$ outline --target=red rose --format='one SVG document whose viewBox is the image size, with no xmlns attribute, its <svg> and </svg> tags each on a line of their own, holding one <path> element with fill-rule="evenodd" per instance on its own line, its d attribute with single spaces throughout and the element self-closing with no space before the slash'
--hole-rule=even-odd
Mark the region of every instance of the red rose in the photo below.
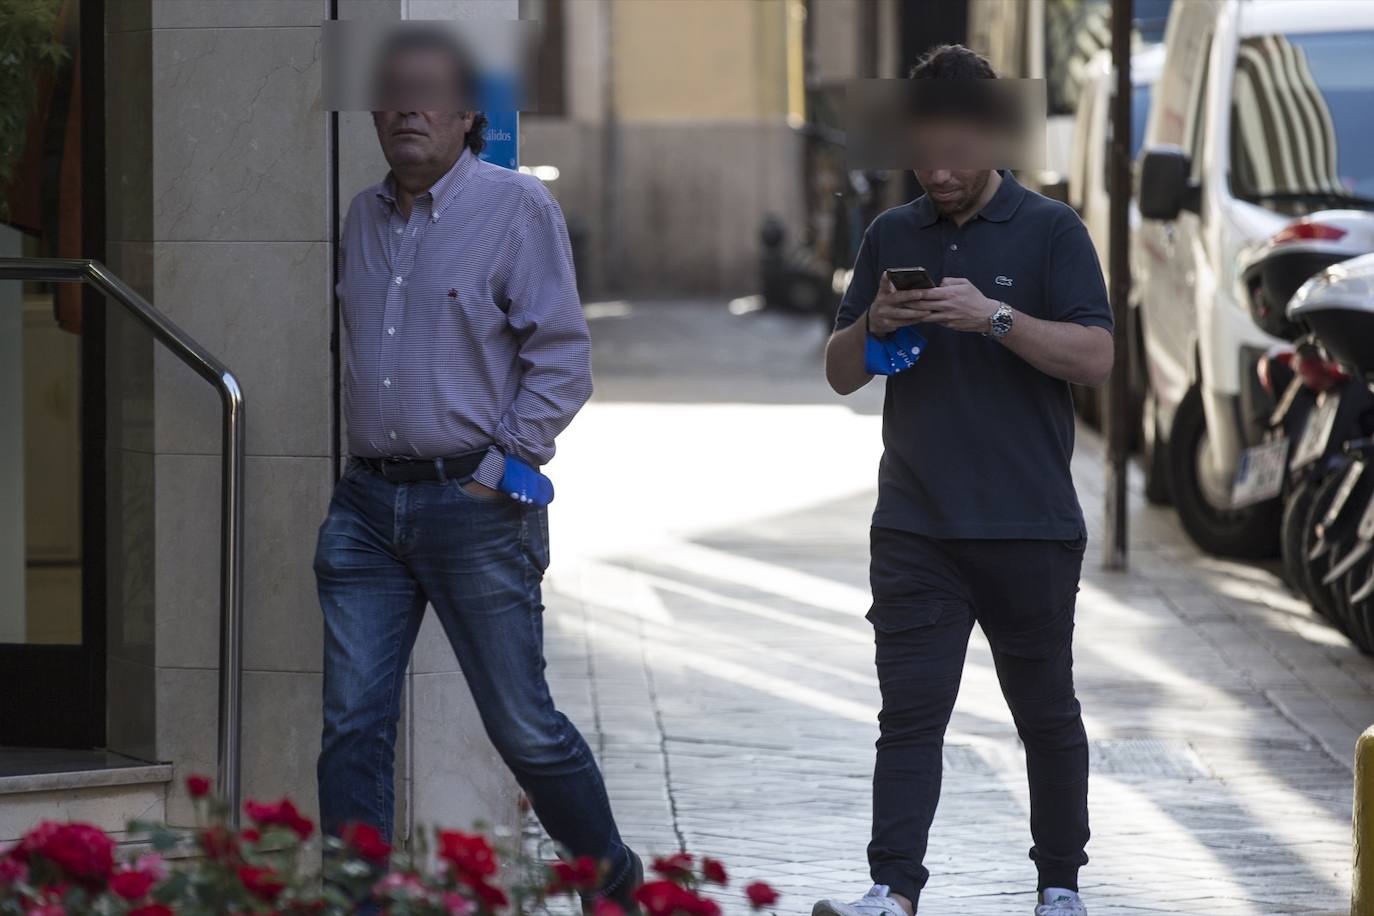
<svg viewBox="0 0 1374 916">
<path fill-rule="evenodd" d="M 106 881 L 114 868 L 114 843 L 103 831 L 91 825 L 79 823 L 59 823 L 50 821 L 41 823 L 25 836 L 10 854 L 25 863 L 31 855 L 36 854 L 46 858 L 73 879 L 86 883 Z"/>
<path fill-rule="evenodd" d="M 704 916 L 708 916 L 703 899 L 672 881 L 668 880 L 656 880 L 644 883 L 636 891 L 634 897 L 651 916 L 673 916 L 679 912 L 691 914 L 700 913 Z"/>
<path fill-rule="evenodd" d="M 550 867 L 552 874 L 547 893 L 558 894 L 579 891 L 593 891 L 599 885 L 600 869 L 598 862 L 590 856 L 581 856 L 571 863 L 565 862 L 553 863 Z"/>
<path fill-rule="evenodd" d="M 205 797 L 210 793 L 213 784 L 211 778 L 198 774 L 192 774 L 187 776 L 186 781 L 187 790 L 191 798 L 198 799 Z"/>
<path fill-rule="evenodd" d="M 153 903 L 129 910 L 127 916 L 175 916 L 174 911 L 169 907 L 165 905 L 157 903 Z"/>
<path fill-rule="evenodd" d="M 314 828 L 313 822 L 303 816 L 289 799 L 283 799 L 278 802 L 269 804 L 252 801 L 245 802 L 245 812 L 260 827 L 283 827 L 295 833 L 300 840 L 306 840 L 312 835 Z"/>
<path fill-rule="evenodd" d="M 702 861 L 702 875 L 708 881 L 721 885 L 726 885 L 728 882 L 728 876 L 724 865 L 718 860 L 706 857 Z"/>
<path fill-rule="evenodd" d="M 592 910 L 592 916 L 625 916 L 623 908 L 615 902 L 605 898 L 597 897 L 593 903 Z"/>
<path fill-rule="evenodd" d="M 440 831 L 439 836 L 439 848 L 438 855 L 447 862 L 462 876 L 474 878 L 486 878 L 496 873 L 498 866 L 494 851 L 486 839 L 482 835 L 467 834 L 457 831 Z"/>
<path fill-rule="evenodd" d="M 679 881 L 691 877 L 694 861 L 692 855 L 684 852 L 680 852 L 669 856 L 655 858 L 652 864 L 653 871 L 668 879 Z"/>
<path fill-rule="evenodd" d="M 242 829 L 239 834 L 240 840 L 250 843 L 258 843 L 261 839 L 261 834 L 259 830 L 250 827 Z"/>
<path fill-rule="evenodd" d="M 281 892 L 285 886 L 275 872 L 269 868 L 246 865 L 241 865 L 237 871 L 240 882 L 253 895 L 267 902 L 273 901 Z"/>
<path fill-rule="evenodd" d="M 12 855 L 0 855 L 0 886 L 21 883 L 27 879 L 28 869 L 24 862 Z"/>
<path fill-rule="evenodd" d="M 380 831 L 370 824 L 356 823 L 346 827 L 341 836 L 360 857 L 374 863 L 384 863 L 388 860 L 392 847 L 384 840 Z"/>
<path fill-rule="evenodd" d="M 155 882 L 154 875 L 142 872 L 130 870 L 122 870 L 113 875 L 110 881 L 110 889 L 118 896 L 127 901 L 134 901 L 139 900 L 146 896 Z"/>
<path fill-rule="evenodd" d="M 476 877 L 470 877 L 466 882 L 473 892 L 484 909 L 491 910 L 506 907 L 508 903 L 508 898 L 502 889 Z"/>
<path fill-rule="evenodd" d="M 230 861 L 236 859 L 239 853 L 239 847 L 238 838 L 222 826 L 217 825 L 203 829 L 199 834 L 198 841 L 200 846 L 207 858 L 217 862 Z"/>
<path fill-rule="evenodd" d="M 753 908 L 757 909 L 774 904 L 779 898 L 779 894 L 767 883 L 760 881 L 756 881 L 745 887 L 745 893 Z"/>
</svg>

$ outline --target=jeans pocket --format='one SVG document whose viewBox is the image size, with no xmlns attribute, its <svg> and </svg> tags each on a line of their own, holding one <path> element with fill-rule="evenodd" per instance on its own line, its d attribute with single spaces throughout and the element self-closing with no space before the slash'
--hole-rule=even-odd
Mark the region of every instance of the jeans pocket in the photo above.
<svg viewBox="0 0 1374 916">
<path fill-rule="evenodd" d="M 866 615 L 866 619 L 870 622 L 878 633 L 889 636 L 916 629 L 933 626 L 938 623 L 945 614 L 953 612 L 958 606 L 949 602 L 932 601 L 918 602 L 897 602 L 875 601 Z"/>
<path fill-rule="evenodd" d="M 470 475 L 459 479 L 449 481 L 450 488 L 456 491 L 460 497 L 478 504 L 498 504 L 510 502 L 509 497 L 498 491 L 491 495 L 481 495 L 474 493 L 468 489 L 468 485 L 475 482 L 474 477 Z"/>
</svg>

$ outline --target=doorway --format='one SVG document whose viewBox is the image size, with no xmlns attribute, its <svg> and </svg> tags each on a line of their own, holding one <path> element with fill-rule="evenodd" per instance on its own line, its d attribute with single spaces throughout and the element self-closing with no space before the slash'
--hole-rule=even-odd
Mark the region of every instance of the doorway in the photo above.
<svg viewBox="0 0 1374 916">
<path fill-rule="evenodd" d="M 105 552 L 104 341 L 103 302 L 80 284 L 0 282 L 0 748 L 97 748 L 105 741 Z M 62 60 L 44 68 L 36 81 L 26 132 L 7 187 L 1 189 L 0 256 L 104 258 L 104 189 L 103 12 L 100 0 L 62 0 L 52 20 L 30 22 L 36 44 L 48 33 Z"/>
</svg>

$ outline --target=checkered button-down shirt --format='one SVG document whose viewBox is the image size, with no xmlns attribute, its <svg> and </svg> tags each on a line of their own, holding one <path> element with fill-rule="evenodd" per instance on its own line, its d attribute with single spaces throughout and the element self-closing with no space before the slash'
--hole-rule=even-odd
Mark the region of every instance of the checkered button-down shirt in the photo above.
<svg viewBox="0 0 1374 916">
<path fill-rule="evenodd" d="M 539 180 L 481 161 L 465 149 L 451 170 L 414 203 L 408 219 L 400 214 L 391 177 L 357 194 L 350 206 L 342 235 L 339 293 L 344 321 L 345 413 L 350 454 L 363 457 L 445 457 L 487 450 L 474 479 L 493 488 L 500 482 L 507 454 L 539 467 L 554 455 L 554 440 L 591 395 L 589 334 L 576 289 L 570 246 L 561 210 Z"/>
</svg>

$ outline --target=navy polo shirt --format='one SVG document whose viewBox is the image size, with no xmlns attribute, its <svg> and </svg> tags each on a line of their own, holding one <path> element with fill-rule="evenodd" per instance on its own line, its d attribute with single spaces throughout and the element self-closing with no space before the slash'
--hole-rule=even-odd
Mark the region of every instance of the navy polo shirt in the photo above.
<svg viewBox="0 0 1374 916">
<path fill-rule="evenodd" d="M 879 471 L 879 496 L 872 524 L 938 538 L 1076 539 L 1086 532 L 1070 471 L 1075 419 L 1068 384 L 1039 371 L 993 338 L 926 324 L 916 326 L 929 344 L 913 368 L 887 379 L 883 419 L 884 452 Z M 941 215 L 926 196 L 881 214 L 867 230 L 836 321 L 837 331 L 861 319 L 875 297 L 884 269 L 924 266 L 938 284 L 946 277 L 965 277 L 988 298 L 1005 302 L 1018 312 L 1048 320 L 1112 329 L 1112 317 L 1101 269 L 1086 228 L 1070 207 L 1025 189 L 1006 171 L 1001 185 L 982 211 L 961 226 Z"/>
</svg>

